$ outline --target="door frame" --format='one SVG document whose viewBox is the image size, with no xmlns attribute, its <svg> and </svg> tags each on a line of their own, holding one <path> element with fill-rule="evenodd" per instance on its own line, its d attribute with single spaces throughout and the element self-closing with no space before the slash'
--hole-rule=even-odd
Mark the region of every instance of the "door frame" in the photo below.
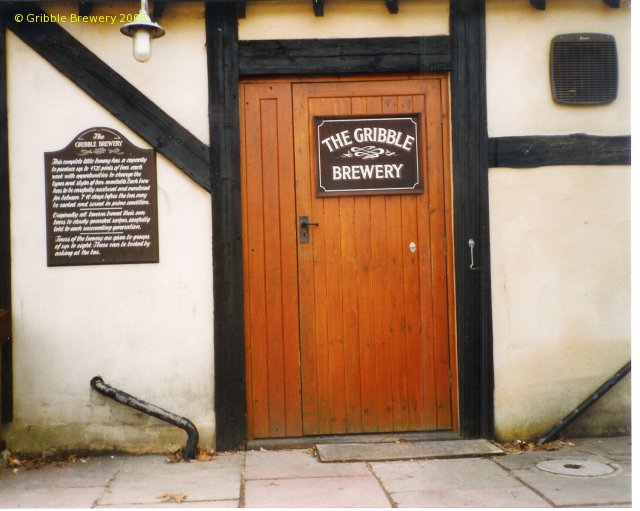
<svg viewBox="0 0 640 511">
<path fill-rule="evenodd" d="M 493 371 L 488 210 L 488 141 L 486 107 L 485 11 L 484 0 L 450 0 L 450 35 L 413 38 L 269 41 L 238 41 L 238 10 L 234 4 L 207 4 L 205 14 L 210 98 L 209 102 L 214 275 L 214 331 L 216 446 L 219 451 L 243 448 L 247 434 L 242 251 L 242 214 L 240 190 L 240 158 L 239 87 L 240 77 L 267 75 L 324 75 L 450 72 L 454 233 L 458 391 L 460 433 L 466 437 L 493 437 Z M 470 264 L 469 240 L 475 241 L 474 268 Z"/>
</svg>

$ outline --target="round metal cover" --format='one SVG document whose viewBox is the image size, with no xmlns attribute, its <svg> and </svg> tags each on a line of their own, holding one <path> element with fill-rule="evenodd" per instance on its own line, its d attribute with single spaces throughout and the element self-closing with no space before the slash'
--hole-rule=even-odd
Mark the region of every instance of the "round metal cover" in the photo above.
<svg viewBox="0 0 640 511">
<path fill-rule="evenodd" d="M 541 462 L 536 465 L 540 470 L 556 474 L 572 476 L 587 477 L 594 477 L 612 474 L 616 470 L 610 465 L 588 460 L 563 459 L 557 460 L 549 460 Z"/>
</svg>

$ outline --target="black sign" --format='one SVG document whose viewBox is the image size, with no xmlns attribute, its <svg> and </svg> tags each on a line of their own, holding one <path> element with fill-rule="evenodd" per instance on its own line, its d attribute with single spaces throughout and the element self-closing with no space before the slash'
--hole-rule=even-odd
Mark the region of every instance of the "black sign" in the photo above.
<svg viewBox="0 0 640 511">
<path fill-rule="evenodd" d="M 66 147 L 59 151 L 45 153 L 46 212 L 47 216 L 47 266 L 159 262 L 156 171 L 155 150 L 136 147 L 115 130 L 104 128 L 92 128 L 80 134 Z"/>
<path fill-rule="evenodd" d="M 317 195 L 321 196 L 333 195 L 422 193 L 423 189 L 419 161 L 419 114 L 398 114 L 393 116 L 357 117 L 314 117 L 317 134 L 318 156 L 318 172 Z"/>
</svg>

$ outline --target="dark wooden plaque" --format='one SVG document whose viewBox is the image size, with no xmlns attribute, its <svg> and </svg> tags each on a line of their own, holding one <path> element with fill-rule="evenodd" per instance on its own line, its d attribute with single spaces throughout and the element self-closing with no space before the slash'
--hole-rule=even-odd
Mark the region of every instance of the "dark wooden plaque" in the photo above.
<svg viewBox="0 0 640 511">
<path fill-rule="evenodd" d="M 317 134 L 318 166 L 317 196 L 335 195 L 423 193 L 423 186 L 420 169 L 419 134 L 419 114 L 397 114 L 388 116 L 314 117 Z"/>
<path fill-rule="evenodd" d="M 136 263 L 153 263 L 159 260 L 157 200 L 155 150 L 136 147 L 121 134 L 111 128 L 91 128 L 81 133 L 66 147 L 59 151 L 45 153 L 46 214 L 47 220 L 47 265 L 54 266 Z"/>
</svg>

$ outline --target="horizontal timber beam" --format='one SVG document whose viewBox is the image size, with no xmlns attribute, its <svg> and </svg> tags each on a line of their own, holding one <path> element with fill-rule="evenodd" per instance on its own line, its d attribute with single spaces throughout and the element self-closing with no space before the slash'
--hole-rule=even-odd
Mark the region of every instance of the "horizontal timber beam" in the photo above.
<svg viewBox="0 0 640 511">
<path fill-rule="evenodd" d="M 206 190 L 210 190 L 209 148 L 109 66 L 56 23 L 18 23 L 13 20 L 16 13 L 40 15 L 45 13 L 42 9 L 30 2 L 1 8 L 0 15 L 4 15 L 8 28 L 35 51 L 102 106 L 131 129 Z"/>
<path fill-rule="evenodd" d="M 562 165 L 627 165 L 631 163 L 631 136 L 598 136 L 582 134 L 555 136 L 530 136 L 498 137 L 489 139 L 489 167 L 530 168 L 543 166 Z"/>
<path fill-rule="evenodd" d="M 301 74 L 342 74 L 404 72 L 434 72 L 449 71 L 451 67 L 450 41 L 448 36 L 425 37 L 343 39 L 239 41 L 239 60 L 240 74 L 244 76 Z"/>
</svg>

